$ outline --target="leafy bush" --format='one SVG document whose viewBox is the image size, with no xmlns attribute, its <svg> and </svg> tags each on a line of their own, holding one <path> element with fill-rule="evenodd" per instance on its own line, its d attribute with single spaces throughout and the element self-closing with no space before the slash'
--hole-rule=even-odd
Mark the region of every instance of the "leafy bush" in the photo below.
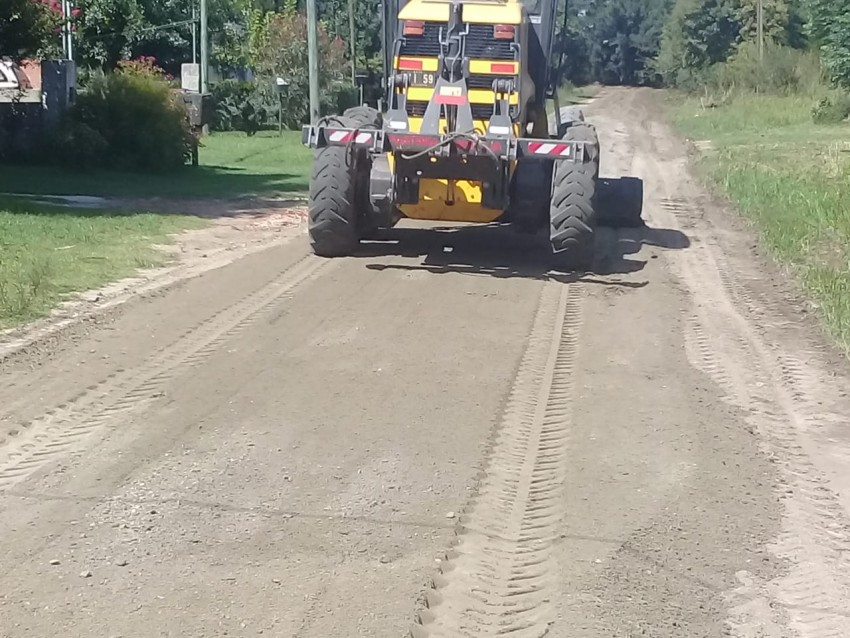
<svg viewBox="0 0 850 638">
<path fill-rule="evenodd" d="M 347 109 L 351 107 L 358 106 L 359 96 L 359 89 L 348 84 L 335 84 L 327 89 L 322 96 L 322 113 L 342 113 Z"/>
<path fill-rule="evenodd" d="M 715 90 L 726 91 L 751 92 L 778 95 L 803 94 L 811 96 L 822 92 L 825 82 L 817 55 L 810 52 L 806 52 L 775 44 L 768 41 L 765 45 L 763 59 L 760 59 L 757 44 L 750 42 L 741 44 L 727 62 L 717 65 L 713 68 L 709 77 L 709 83 Z"/>
<path fill-rule="evenodd" d="M 100 132 L 87 124 L 81 122 L 70 120 L 58 133 L 53 141 L 53 152 L 55 156 L 63 165 L 85 169 L 95 168 L 103 164 L 103 159 L 109 153 L 109 145 Z"/>
<path fill-rule="evenodd" d="M 264 95 L 256 82 L 244 82 L 236 80 L 227 80 L 215 84 L 211 90 L 213 99 L 214 117 L 212 128 L 219 131 L 244 131 L 250 136 L 269 124 L 274 111 L 274 104 L 270 103 L 270 96 Z"/>
<path fill-rule="evenodd" d="M 56 137 L 55 146 L 58 157 L 69 162 L 85 161 L 91 166 L 100 166 L 131 170 L 169 170 L 183 165 L 190 156 L 192 140 L 186 108 L 176 93 L 171 90 L 166 74 L 155 66 L 150 58 L 122 64 L 117 71 L 91 79 L 87 91 L 78 96 L 76 104 L 70 109 L 64 130 Z M 92 141 L 82 140 L 88 135 L 92 135 Z"/>
<path fill-rule="evenodd" d="M 846 121 L 850 116 L 850 96 L 846 93 L 835 93 L 835 94 L 821 98 L 815 105 L 812 110 L 812 118 L 815 123 L 822 124 L 837 124 Z"/>
<path fill-rule="evenodd" d="M 783 45 L 790 48 L 806 46 L 802 31 L 802 18 L 798 5 L 784 0 L 710 0 L 674 0 L 671 13 L 665 24 L 655 68 L 669 85 L 691 90 L 702 73 L 710 73 L 716 65 L 729 62 L 743 52 L 743 57 L 737 61 L 748 69 L 754 68 L 750 62 L 756 49 L 754 43 L 758 27 L 758 5 L 762 6 L 762 21 L 766 48 L 776 51 Z M 779 52 L 784 57 L 778 64 L 794 64 L 793 57 L 787 48 Z M 780 86 L 783 78 L 778 78 Z M 767 50 L 764 57 L 767 63 Z"/>
</svg>

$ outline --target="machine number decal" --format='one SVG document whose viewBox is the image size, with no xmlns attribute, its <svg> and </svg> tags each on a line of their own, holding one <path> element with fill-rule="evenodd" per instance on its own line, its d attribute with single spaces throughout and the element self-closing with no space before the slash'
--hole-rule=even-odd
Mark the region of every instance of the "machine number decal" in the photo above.
<svg viewBox="0 0 850 638">
<path fill-rule="evenodd" d="M 412 72 L 409 72 L 411 86 L 418 86 L 433 87 L 436 83 L 436 72 L 431 72 L 416 71 Z"/>
</svg>

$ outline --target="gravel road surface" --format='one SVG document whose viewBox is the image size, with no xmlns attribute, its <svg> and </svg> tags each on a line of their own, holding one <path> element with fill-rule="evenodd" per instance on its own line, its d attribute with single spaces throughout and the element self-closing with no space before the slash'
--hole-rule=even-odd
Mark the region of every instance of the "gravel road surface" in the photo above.
<svg viewBox="0 0 850 638">
<path fill-rule="evenodd" d="M 327 261 L 311 256 L 302 237 L 126 304 L 0 363 L 0 637 L 402 636 L 629 637 L 850 637 L 850 385 L 846 361 L 831 349 L 785 276 L 755 253 L 753 234 L 690 176 L 686 149 L 661 120 L 658 97 L 650 90 L 607 89 L 585 111 L 601 132 L 603 175 L 644 178 L 646 228 L 601 232 L 597 272 L 579 278 L 547 273 L 537 265 L 535 241 L 497 228 L 403 225 L 348 259 Z"/>
</svg>

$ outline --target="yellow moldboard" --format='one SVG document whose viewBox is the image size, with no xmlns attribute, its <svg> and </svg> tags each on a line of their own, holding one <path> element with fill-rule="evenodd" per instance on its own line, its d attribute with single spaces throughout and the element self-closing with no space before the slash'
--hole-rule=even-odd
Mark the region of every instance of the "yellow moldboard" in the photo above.
<svg viewBox="0 0 850 638">
<path fill-rule="evenodd" d="M 420 199 L 419 204 L 401 205 L 400 209 L 408 217 L 413 219 L 443 221 L 487 223 L 493 222 L 503 214 L 501 210 L 490 209 L 481 207 L 482 190 L 480 183 L 463 180 L 430 179 L 421 179 L 420 184 Z"/>
</svg>

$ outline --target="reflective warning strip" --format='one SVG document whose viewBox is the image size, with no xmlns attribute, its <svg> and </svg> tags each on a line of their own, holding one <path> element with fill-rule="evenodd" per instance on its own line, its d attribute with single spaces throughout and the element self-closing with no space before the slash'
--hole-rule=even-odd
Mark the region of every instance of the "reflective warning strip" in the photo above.
<svg viewBox="0 0 850 638">
<path fill-rule="evenodd" d="M 435 96 L 434 95 L 434 100 L 437 104 L 452 105 L 462 105 L 467 104 L 468 100 L 467 96 L 463 95 L 448 95 L 440 94 Z"/>
<path fill-rule="evenodd" d="M 336 143 L 347 143 L 351 142 L 354 135 L 353 131 L 336 130 L 338 131 L 332 131 L 328 136 L 328 141 Z M 353 143 L 362 144 L 370 143 L 373 138 L 372 133 L 359 132 Z"/>
<path fill-rule="evenodd" d="M 531 153 L 543 155 L 551 155 L 566 156 L 570 155 L 571 145 L 569 144 L 557 143 L 549 143 L 533 142 L 528 144 L 528 148 Z"/>
</svg>

